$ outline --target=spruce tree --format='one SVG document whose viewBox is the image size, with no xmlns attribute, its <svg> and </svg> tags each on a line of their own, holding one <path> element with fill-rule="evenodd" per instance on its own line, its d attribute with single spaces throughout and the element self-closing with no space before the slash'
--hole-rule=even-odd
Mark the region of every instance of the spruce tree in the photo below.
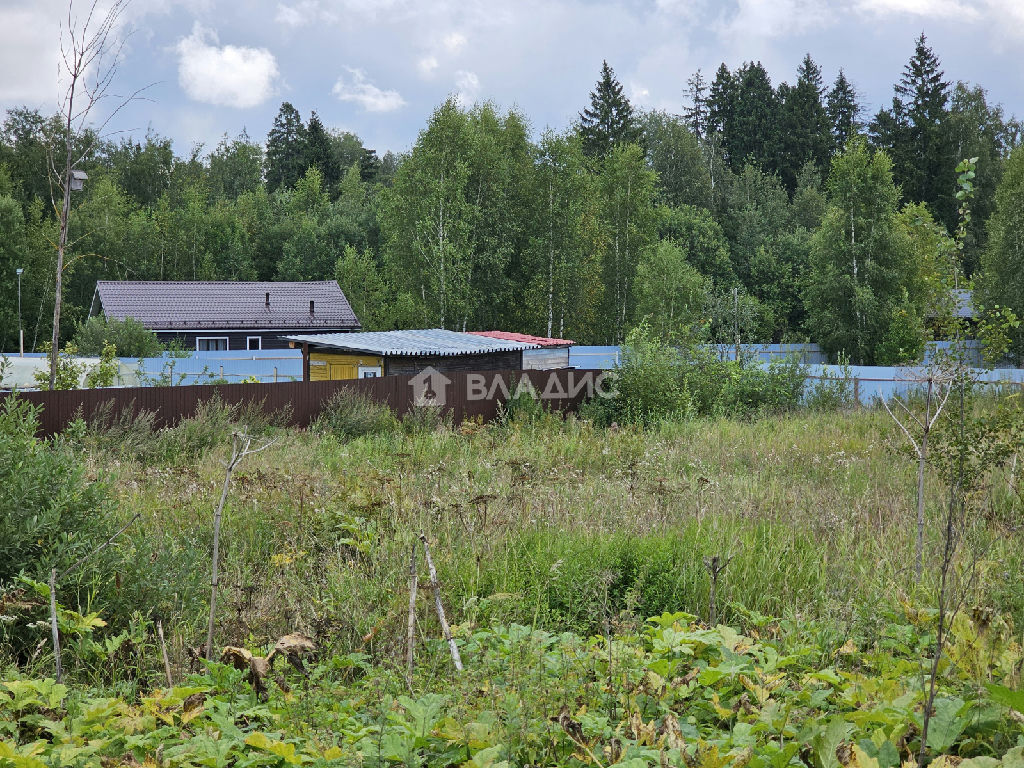
<svg viewBox="0 0 1024 768">
<path fill-rule="evenodd" d="M 780 89 L 781 102 L 781 131 L 779 136 L 780 156 L 778 165 L 781 178 L 791 194 L 796 189 L 797 175 L 807 162 L 812 162 L 820 169 L 824 169 L 829 161 L 832 138 L 828 119 L 822 97 L 824 90 L 820 69 L 808 53 L 804 58 L 798 70 L 797 85 Z"/>
<path fill-rule="evenodd" d="M 685 124 L 698 139 L 702 139 L 706 137 L 709 127 L 709 117 L 708 84 L 699 68 L 695 74 L 688 79 L 686 95 L 690 105 L 684 108 L 683 115 Z"/>
<path fill-rule="evenodd" d="M 270 192 L 280 188 L 290 188 L 301 178 L 306 168 L 306 130 L 299 113 L 291 103 L 283 102 L 267 138 L 265 161 L 267 187 Z"/>
<path fill-rule="evenodd" d="M 335 190 L 341 178 L 341 167 L 334 153 L 331 139 L 317 113 L 313 110 L 305 130 L 305 140 L 304 163 L 305 168 L 315 167 L 320 171 L 323 177 L 325 187 L 330 191 Z"/>
<path fill-rule="evenodd" d="M 639 142 L 641 133 L 630 103 L 623 93 L 622 85 L 616 78 L 614 72 L 607 62 L 603 60 L 600 78 L 590 96 L 591 105 L 579 114 L 579 130 L 586 154 L 603 159 L 615 147 L 623 144 Z"/>
<path fill-rule="evenodd" d="M 892 109 L 879 112 L 872 126 L 872 137 L 876 145 L 887 150 L 893 159 L 895 177 L 906 199 L 927 204 L 949 228 L 955 224 L 956 207 L 953 200 L 953 169 L 956 163 L 947 134 L 948 105 L 950 92 L 938 59 L 922 34 L 916 42 L 915 51 L 896 86 Z"/>
<path fill-rule="evenodd" d="M 738 170 L 750 161 L 763 170 L 770 171 L 776 168 L 777 149 L 779 138 L 779 112 L 777 100 L 768 73 L 760 62 L 752 63 L 748 62 L 741 67 L 734 76 L 735 84 L 733 113 L 725 131 L 724 142 L 730 162 L 734 170 Z"/>
<path fill-rule="evenodd" d="M 833 154 L 841 152 L 851 138 L 860 132 L 862 125 L 858 119 L 861 108 L 858 102 L 856 90 L 846 77 L 841 68 L 837 77 L 826 98 L 826 112 L 833 138 L 832 150 Z"/>
<path fill-rule="evenodd" d="M 707 103 L 708 109 L 707 125 L 706 134 L 718 134 L 721 138 L 724 151 L 728 154 L 728 148 L 725 144 L 725 136 L 730 130 L 734 114 L 736 91 L 736 84 L 732 74 L 723 62 L 719 67 L 710 87 Z"/>
</svg>

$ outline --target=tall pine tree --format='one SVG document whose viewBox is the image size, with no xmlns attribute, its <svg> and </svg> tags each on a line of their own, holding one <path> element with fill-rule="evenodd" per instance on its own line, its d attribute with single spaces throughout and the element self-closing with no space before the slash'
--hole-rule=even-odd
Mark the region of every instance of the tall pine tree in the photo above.
<svg viewBox="0 0 1024 768">
<path fill-rule="evenodd" d="M 894 166 L 894 175 L 907 200 L 926 203 L 948 229 L 955 225 L 956 208 L 953 197 L 953 169 L 956 163 L 947 132 L 948 107 L 950 92 L 938 59 L 922 34 L 916 42 L 915 51 L 896 86 L 892 109 L 879 112 L 872 125 L 872 137 L 876 144 L 890 153 Z"/>
<path fill-rule="evenodd" d="M 798 70 L 798 79 L 794 87 L 779 88 L 782 96 L 779 171 L 784 184 L 791 193 L 795 190 L 798 174 L 807 162 L 812 162 L 820 169 L 826 168 L 829 161 L 832 140 L 827 114 L 822 99 L 824 88 L 820 69 L 808 53 L 804 58 Z"/>
<path fill-rule="evenodd" d="M 306 170 L 306 130 L 298 110 L 287 101 L 282 104 L 267 138 L 265 161 L 266 181 L 269 192 L 280 188 L 292 188 Z"/>
<path fill-rule="evenodd" d="M 592 157 L 604 158 L 614 147 L 625 144 L 638 142 L 640 138 L 640 128 L 635 118 L 631 104 L 623 93 L 622 85 L 616 78 L 614 72 L 607 62 L 603 60 L 600 78 L 590 96 L 591 105 L 579 114 L 579 132 L 583 141 L 584 151 Z"/>
<path fill-rule="evenodd" d="M 760 62 L 753 63 L 747 62 L 735 74 L 733 112 L 725 130 L 724 143 L 729 160 L 734 170 L 738 170 L 750 161 L 763 170 L 770 171 L 775 169 L 779 136 L 779 112 L 777 100 L 768 73 Z"/>
<path fill-rule="evenodd" d="M 322 175 L 325 187 L 331 192 L 335 190 L 341 178 L 341 166 L 334 153 L 331 139 L 317 113 L 313 110 L 305 130 L 305 141 L 304 164 L 306 168 L 313 167 L 317 168 Z"/>
<path fill-rule="evenodd" d="M 709 124 L 708 84 L 703 75 L 699 68 L 687 81 L 686 97 L 690 106 L 684 108 L 683 115 L 686 126 L 699 139 L 705 138 L 708 132 Z"/>
<path fill-rule="evenodd" d="M 860 108 L 856 90 L 846 77 L 841 68 L 836 79 L 826 98 L 826 112 L 833 138 L 832 154 L 840 153 L 851 138 L 860 133 L 863 126 L 859 120 Z"/>
</svg>

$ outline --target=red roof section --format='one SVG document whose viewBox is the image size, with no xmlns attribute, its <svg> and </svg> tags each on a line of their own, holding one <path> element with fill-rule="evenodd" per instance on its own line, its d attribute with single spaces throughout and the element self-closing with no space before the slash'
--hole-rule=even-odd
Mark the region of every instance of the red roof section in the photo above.
<svg viewBox="0 0 1024 768">
<path fill-rule="evenodd" d="M 575 345 L 574 341 L 565 339 L 542 337 L 525 334 L 501 331 L 469 331 L 470 334 L 502 340 L 536 344 L 542 347 L 558 347 Z"/>
</svg>

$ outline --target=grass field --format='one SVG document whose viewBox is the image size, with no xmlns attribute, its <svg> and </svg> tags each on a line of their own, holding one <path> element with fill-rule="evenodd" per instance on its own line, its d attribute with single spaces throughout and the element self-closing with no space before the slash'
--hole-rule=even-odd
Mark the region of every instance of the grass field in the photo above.
<svg viewBox="0 0 1024 768">
<path fill-rule="evenodd" d="M 656 430 L 598 429 L 576 418 L 412 430 L 392 429 L 349 441 L 295 430 L 268 429 L 269 449 L 245 459 L 235 474 L 224 516 L 216 642 L 264 653 L 279 636 L 298 631 L 313 638 L 321 648 L 309 679 L 287 672 L 291 694 L 270 683 L 269 701 L 262 703 L 239 673 L 219 664 L 202 674 L 187 650 L 204 643 L 209 592 L 212 513 L 223 479 L 228 440 L 223 429 L 209 450 L 139 462 L 123 444 L 83 438 L 89 476 L 109 483 L 116 523 L 140 516 L 117 541 L 116 573 L 98 576 L 79 611 L 98 610 L 112 625 L 81 633 L 91 639 L 66 661 L 72 681 L 63 727 L 71 745 L 75 718 L 112 694 L 123 697 L 102 723 L 103 754 L 152 761 L 180 764 L 228 765 L 321 763 L 393 765 L 660 764 L 725 765 L 897 766 L 917 752 L 924 663 L 934 642 L 932 618 L 946 494 L 938 477 L 929 477 L 925 578 L 914 579 L 915 470 L 883 410 L 803 413 L 751 421 L 703 420 L 666 424 Z M 1001 756 L 1024 742 L 1024 731 L 1007 708 L 1021 682 L 1020 636 L 1013 626 L 1024 626 L 1021 512 L 1006 489 L 1007 470 L 998 470 L 975 495 L 956 567 L 963 605 L 953 649 L 941 669 L 943 736 L 929 736 L 929 755 Z M 403 678 L 411 548 L 421 532 L 430 543 L 444 602 L 468 670 L 454 674 L 427 588 L 419 590 L 416 666 L 411 686 Z M 6 675 L 13 685 L 40 687 L 52 664 L 42 623 L 36 654 Z M 36 758 L 69 765 L 61 739 L 18 726 L 9 729 L 20 747 L 45 740 Z M 187 743 L 214 732 L 234 746 L 191 763 Z M 717 584 L 718 629 L 707 625 L 711 582 L 705 559 L 729 561 Z M 158 618 L 166 634 L 175 691 L 151 692 L 166 684 L 153 627 Z M 51 692 L 25 692 L 28 715 L 45 710 Z M 164 736 L 132 741 L 151 722 Z M 112 650 L 101 645 L 117 630 L 127 639 Z M 184 699 L 196 693 L 206 704 L 190 710 Z M 428 584 L 421 552 L 418 581 Z"/>
</svg>

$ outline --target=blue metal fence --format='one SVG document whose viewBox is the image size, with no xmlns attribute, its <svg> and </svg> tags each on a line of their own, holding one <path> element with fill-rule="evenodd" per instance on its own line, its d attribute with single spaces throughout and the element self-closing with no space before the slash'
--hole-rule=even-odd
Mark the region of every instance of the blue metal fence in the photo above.
<svg viewBox="0 0 1024 768">
<path fill-rule="evenodd" d="M 120 383 L 124 386 L 135 386 L 159 383 L 170 384 L 202 384 L 217 380 L 235 383 L 248 380 L 265 383 L 302 380 L 302 355 L 300 350 L 284 349 L 280 350 L 245 351 L 194 352 L 185 357 L 177 357 L 166 353 L 163 357 L 138 359 L 120 358 Z"/>
</svg>

